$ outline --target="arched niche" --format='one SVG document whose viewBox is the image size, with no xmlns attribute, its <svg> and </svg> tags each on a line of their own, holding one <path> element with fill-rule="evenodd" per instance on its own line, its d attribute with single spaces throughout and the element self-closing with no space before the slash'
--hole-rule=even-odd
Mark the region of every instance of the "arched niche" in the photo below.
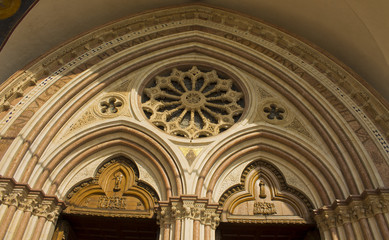
<svg viewBox="0 0 389 240">
<path fill-rule="evenodd" d="M 159 198 L 154 189 L 146 183 L 139 180 L 139 171 L 136 165 L 129 159 L 122 157 L 117 157 L 107 161 L 98 168 L 94 178 L 81 182 L 72 188 L 68 193 L 65 201 L 68 207 L 64 211 L 65 214 L 91 215 L 111 217 L 151 218 L 154 216 L 154 207 Z"/>
<path fill-rule="evenodd" d="M 260 160 L 261 161 L 254 161 L 245 168 L 241 176 L 241 183 L 226 190 L 220 198 L 219 203 L 223 210 L 221 216 L 221 222 L 236 223 L 283 224 L 313 224 L 312 212 L 313 206 L 310 200 L 299 190 L 289 186 L 281 172 L 272 164 L 268 162 Z"/>
</svg>

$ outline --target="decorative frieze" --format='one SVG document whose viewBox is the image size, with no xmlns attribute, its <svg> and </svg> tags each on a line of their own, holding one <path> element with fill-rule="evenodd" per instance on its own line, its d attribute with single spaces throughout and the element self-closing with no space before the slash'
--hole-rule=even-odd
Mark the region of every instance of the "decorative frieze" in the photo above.
<svg viewBox="0 0 389 240">
<path fill-rule="evenodd" d="M 204 225 L 211 226 L 212 229 L 216 229 L 220 222 L 220 214 L 222 210 L 218 209 L 218 204 L 214 204 L 210 203 L 208 199 L 197 198 L 196 196 L 182 196 L 180 197 L 170 198 L 170 201 L 166 202 L 159 202 L 159 205 L 155 209 L 157 216 L 158 224 L 162 226 L 168 224 L 173 224 L 175 220 L 184 219 L 190 219 L 200 221 L 200 223 Z"/>
<path fill-rule="evenodd" d="M 375 215 L 389 212 L 388 206 L 389 202 L 389 189 L 380 189 L 376 191 L 365 192 L 360 196 L 350 196 L 347 200 L 343 201 L 337 201 L 330 206 L 325 206 L 321 208 L 314 211 L 315 215 L 315 219 L 320 228 L 327 230 L 334 227 L 338 227 L 343 225 L 347 223 L 356 222 L 362 219 L 374 217 Z"/>
</svg>

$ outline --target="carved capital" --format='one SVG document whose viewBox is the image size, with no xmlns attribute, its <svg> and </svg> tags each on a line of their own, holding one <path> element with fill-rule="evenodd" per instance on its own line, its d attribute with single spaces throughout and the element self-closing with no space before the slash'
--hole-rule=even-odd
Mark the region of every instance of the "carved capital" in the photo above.
<svg viewBox="0 0 389 240">
<path fill-rule="evenodd" d="M 328 229 L 330 229 L 336 227 L 337 223 L 337 221 L 336 214 L 335 214 L 331 211 L 332 212 L 328 212 L 324 215 L 326 226 L 327 224 Z"/>
<path fill-rule="evenodd" d="M 337 225 L 342 225 L 348 223 L 350 223 L 352 220 L 350 212 L 348 208 L 346 207 L 340 207 L 335 211 L 337 215 Z"/>
<path fill-rule="evenodd" d="M 351 212 L 352 216 L 355 220 L 359 220 L 363 218 L 367 218 L 372 215 L 369 207 L 369 205 L 364 205 L 363 203 L 357 202 L 355 205 L 351 206 Z"/>
<path fill-rule="evenodd" d="M 338 200 L 334 202 L 331 206 L 325 206 L 319 209 L 314 211 L 316 215 L 316 221 L 322 229 L 327 229 L 335 226 L 341 226 L 344 224 L 352 222 L 356 222 L 362 219 L 374 217 L 374 215 L 388 212 L 389 194 L 386 190 L 378 189 L 374 191 L 365 192 L 360 196 L 351 196 L 346 200 Z"/>
<path fill-rule="evenodd" d="M 1 181 L 0 184 L 0 204 L 2 204 L 5 196 L 9 194 L 12 190 L 14 186 L 11 181 Z"/>
<path fill-rule="evenodd" d="M 0 204 L 11 206 L 15 206 L 18 210 L 26 212 L 32 212 L 33 215 L 45 217 L 48 221 L 55 221 L 65 204 L 53 196 L 45 196 L 43 192 L 31 190 L 29 186 L 25 184 L 20 184 L 16 183 L 13 179 L 9 178 L 0 178 L 0 194 L 1 200 Z"/>
<path fill-rule="evenodd" d="M 171 198 L 169 202 L 160 202 L 156 209 L 158 224 L 162 226 L 165 224 L 172 224 L 175 220 L 180 219 L 190 219 L 200 221 L 201 224 L 211 226 L 211 228 L 216 229 L 220 222 L 220 212 L 217 207 L 217 204 L 210 204 L 207 199 L 200 199 L 194 196 L 183 196 L 179 198 Z"/>
<path fill-rule="evenodd" d="M 323 218 L 321 215 L 316 215 L 314 218 L 316 223 L 318 227 L 321 231 L 326 231 L 327 229 L 327 225 L 324 223 Z"/>
<path fill-rule="evenodd" d="M 167 224 L 171 224 L 173 219 L 177 216 L 173 216 L 172 212 L 171 207 L 167 206 L 163 206 L 156 209 L 157 219 L 157 223 L 162 226 L 163 226 Z"/>
<path fill-rule="evenodd" d="M 39 217 L 43 217 L 47 219 L 48 221 L 55 222 L 61 211 L 61 207 L 55 205 L 54 203 L 50 202 L 45 202 L 41 204 L 40 204 L 34 208 L 33 213 L 35 215 Z"/>
<path fill-rule="evenodd" d="M 370 210 L 373 215 L 379 214 L 381 213 L 388 212 L 388 207 L 387 209 L 388 204 L 388 200 L 385 200 L 385 198 L 373 197 L 371 197 L 367 199 L 366 198 L 365 203 L 366 205 L 370 206 Z"/>
<path fill-rule="evenodd" d="M 315 219 L 318 225 L 318 227 L 324 231 L 326 231 L 337 226 L 337 216 L 335 212 L 330 209 L 326 209 L 321 211 L 323 212 L 319 215 L 315 216 Z"/>
<path fill-rule="evenodd" d="M 27 212 L 32 212 L 38 205 L 38 200 L 30 198 L 26 198 L 28 199 L 24 199 L 21 203 L 20 201 L 19 208 L 21 210 Z"/>
<path fill-rule="evenodd" d="M 20 202 L 23 201 L 23 197 L 22 193 L 17 192 L 14 192 L 7 194 L 3 196 L 2 204 L 10 206 L 13 206 L 18 207 Z"/>
</svg>

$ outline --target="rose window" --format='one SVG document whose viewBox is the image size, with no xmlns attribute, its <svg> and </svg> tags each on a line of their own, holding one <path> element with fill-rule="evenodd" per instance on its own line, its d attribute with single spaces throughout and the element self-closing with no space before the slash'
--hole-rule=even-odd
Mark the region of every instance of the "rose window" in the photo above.
<svg viewBox="0 0 389 240">
<path fill-rule="evenodd" d="M 157 76 L 147 85 L 142 94 L 142 109 L 151 122 L 159 128 L 172 135 L 190 138 L 195 138 L 213 136 L 229 128 L 239 119 L 243 112 L 244 104 L 244 100 L 243 93 L 235 82 L 231 79 L 214 70 L 206 70 L 193 66 L 192 68 L 182 69 L 173 68 L 165 74 L 161 74 Z"/>
</svg>

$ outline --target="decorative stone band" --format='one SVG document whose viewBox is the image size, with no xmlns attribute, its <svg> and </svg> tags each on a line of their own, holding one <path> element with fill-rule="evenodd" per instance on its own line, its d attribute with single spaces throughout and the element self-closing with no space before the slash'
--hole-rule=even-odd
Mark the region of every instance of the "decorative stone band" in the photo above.
<svg viewBox="0 0 389 240">
<path fill-rule="evenodd" d="M 158 224 L 162 226 L 168 224 L 173 224 L 176 220 L 185 219 L 190 219 L 200 221 L 200 223 L 204 225 L 211 226 L 212 229 L 216 229 L 220 222 L 220 218 L 221 210 L 217 208 L 220 206 L 216 203 L 209 203 L 209 200 L 204 198 L 199 198 L 193 195 L 185 195 L 183 196 L 170 198 L 169 201 L 160 201 L 157 207 L 155 208 L 157 215 Z"/>
<path fill-rule="evenodd" d="M 15 182 L 12 178 L 2 178 L 0 175 L 0 205 L 15 206 L 19 210 L 26 212 L 30 212 L 34 215 L 39 217 L 43 217 L 50 221 L 55 222 L 61 211 L 65 208 L 65 204 L 54 196 L 47 196 L 41 191 L 33 190 L 26 184 L 19 184 Z"/>
<path fill-rule="evenodd" d="M 373 217 L 378 214 L 387 213 L 389 212 L 389 188 L 381 189 L 367 191 L 363 192 L 361 195 L 357 196 L 353 195 L 349 196 L 346 200 L 337 200 L 330 206 L 325 206 L 321 208 L 314 211 L 316 221 L 319 227 L 323 230 L 327 230 L 335 227 L 342 226 L 343 224 L 355 222 L 359 221 L 360 219 Z"/>
</svg>

